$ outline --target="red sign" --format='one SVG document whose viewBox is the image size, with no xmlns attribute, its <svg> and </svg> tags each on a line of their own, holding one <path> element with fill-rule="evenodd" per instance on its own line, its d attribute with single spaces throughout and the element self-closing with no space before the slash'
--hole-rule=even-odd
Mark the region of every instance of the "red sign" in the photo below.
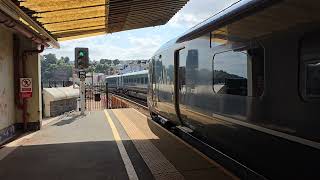
<svg viewBox="0 0 320 180">
<path fill-rule="evenodd" d="M 32 96 L 32 78 L 20 78 L 20 93 L 22 98 L 31 98 Z"/>
</svg>

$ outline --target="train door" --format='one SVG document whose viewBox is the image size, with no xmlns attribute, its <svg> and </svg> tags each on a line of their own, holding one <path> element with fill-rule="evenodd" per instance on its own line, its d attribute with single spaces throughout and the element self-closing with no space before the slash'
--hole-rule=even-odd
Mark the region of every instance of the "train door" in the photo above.
<svg viewBox="0 0 320 180">
<path fill-rule="evenodd" d="M 156 59 L 152 58 L 152 64 L 151 71 L 152 71 L 150 75 L 151 81 L 151 89 L 150 87 L 151 91 L 152 105 L 155 106 L 156 106 L 156 82 L 155 67 L 155 60 Z"/>
<path fill-rule="evenodd" d="M 181 122 L 183 122 L 181 114 L 182 109 L 181 111 L 182 106 L 184 106 L 185 102 L 184 103 L 185 95 L 185 68 L 186 62 L 182 59 L 186 59 L 182 57 L 184 56 L 183 55 L 185 50 L 184 48 L 182 49 L 176 50 L 174 54 L 174 65 L 175 69 L 174 80 L 174 98 L 175 108 L 177 116 L 180 121 L 181 124 L 184 124 Z"/>
</svg>

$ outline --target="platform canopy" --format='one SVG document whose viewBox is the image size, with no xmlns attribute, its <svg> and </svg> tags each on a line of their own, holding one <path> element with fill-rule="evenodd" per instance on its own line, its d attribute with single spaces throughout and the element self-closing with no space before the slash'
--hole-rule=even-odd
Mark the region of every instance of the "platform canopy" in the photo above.
<svg viewBox="0 0 320 180">
<path fill-rule="evenodd" d="M 24 12 L 47 30 L 52 36 L 60 41 L 63 40 L 92 36 L 100 34 L 109 33 L 141 28 L 153 26 L 162 25 L 169 21 L 189 0 L 13 0 Z"/>
</svg>

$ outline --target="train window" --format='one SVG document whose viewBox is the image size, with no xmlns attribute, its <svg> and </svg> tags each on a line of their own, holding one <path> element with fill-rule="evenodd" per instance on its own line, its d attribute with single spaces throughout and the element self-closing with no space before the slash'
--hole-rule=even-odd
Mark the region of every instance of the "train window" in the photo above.
<svg viewBox="0 0 320 180">
<path fill-rule="evenodd" d="M 320 97 L 320 46 L 319 39 L 320 41 L 320 36 L 312 33 L 308 35 L 303 39 L 301 47 L 300 70 L 301 68 L 300 75 L 300 90 L 302 94 L 302 97 L 306 100 L 310 100 L 319 99 Z"/>
<path fill-rule="evenodd" d="M 306 70 L 306 92 L 307 96 L 316 97 L 320 97 L 320 59 L 319 61 L 311 62 L 307 63 L 305 68 Z"/>
<path fill-rule="evenodd" d="M 144 78 L 142 76 L 140 79 L 140 83 L 142 84 L 146 83 L 144 81 Z"/>
<path fill-rule="evenodd" d="M 146 84 L 150 83 L 148 81 L 148 77 L 145 77 L 145 84 Z"/>
<path fill-rule="evenodd" d="M 215 93 L 220 94 L 226 94 L 242 96 L 247 96 L 254 97 L 261 96 L 263 92 L 264 88 L 264 52 L 263 48 L 254 48 L 254 49 L 239 51 L 233 51 L 233 50 L 215 54 L 213 60 L 213 88 Z"/>
</svg>

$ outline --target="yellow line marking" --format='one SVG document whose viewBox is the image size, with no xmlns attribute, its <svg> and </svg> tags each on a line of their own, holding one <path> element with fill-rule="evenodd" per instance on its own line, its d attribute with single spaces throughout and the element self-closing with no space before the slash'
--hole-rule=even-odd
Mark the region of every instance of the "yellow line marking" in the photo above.
<svg viewBox="0 0 320 180">
<path fill-rule="evenodd" d="M 130 118 L 134 118 L 130 114 L 130 109 L 113 109 L 112 111 L 118 119 L 122 125 L 138 151 L 141 156 L 150 170 L 152 174 L 156 180 L 165 180 L 169 179 L 180 180 L 184 180 L 184 177 L 182 175 L 166 157 L 162 154 L 158 148 L 154 146 L 152 142 L 150 141 L 148 136 L 144 134 L 141 130 L 137 128 Z"/>
<path fill-rule="evenodd" d="M 126 150 L 123 144 L 120 136 L 107 110 L 104 110 L 105 114 L 107 118 L 107 120 L 112 130 L 113 135 L 118 147 L 120 154 L 125 166 L 128 176 L 130 180 L 137 180 L 139 179 L 134 168 Z"/>
<path fill-rule="evenodd" d="M 164 128 L 160 125 L 152 120 L 147 119 L 154 124 L 158 127 L 165 131 L 166 132 L 172 137 L 179 141 L 179 142 L 183 144 L 189 148 L 202 157 L 210 163 L 212 164 L 228 175 L 235 180 L 239 180 L 239 178 L 234 175 L 223 167 L 223 166 L 211 159 L 201 152 L 186 142 L 175 135 L 171 132 Z M 133 108 L 134 112 L 135 111 L 143 117 L 145 117 L 147 116 L 137 110 Z"/>
</svg>

